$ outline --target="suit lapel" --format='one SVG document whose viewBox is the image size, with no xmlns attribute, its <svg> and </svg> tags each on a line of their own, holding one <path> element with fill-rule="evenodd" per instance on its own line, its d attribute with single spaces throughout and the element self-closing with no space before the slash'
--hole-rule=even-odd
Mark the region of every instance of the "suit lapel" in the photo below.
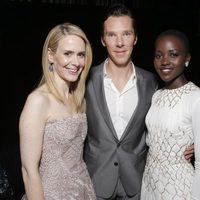
<svg viewBox="0 0 200 200">
<path fill-rule="evenodd" d="M 143 77 L 136 68 L 137 81 L 136 85 L 137 85 L 138 98 L 138 102 L 135 110 L 132 115 L 130 121 L 129 119 L 129 123 L 128 123 L 126 128 L 121 138 L 120 139 L 121 142 L 128 134 L 129 132 L 130 134 L 130 129 L 135 126 L 136 123 L 139 118 L 138 116 L 139 116 L 142 110 L 142 103 L 141 103 L 145 98 L 143 90 L 144 86 L 143 87 L 144 80 L 143 82 Z"/>
<path fill-rule="evenodd" d="M 104 63 L 99 66 L 99 71 L 94 75 L 92 80 L 94 88 L 94 91 L 99 108 L 100 111 L 107 125 L 110 129 L 114 137 L 118 140 L 116 132 L 111 119 L 110 114 L 108 109 L 106 100 L 105 95 L 103 79 L 103 67 Z"/>
</svg>

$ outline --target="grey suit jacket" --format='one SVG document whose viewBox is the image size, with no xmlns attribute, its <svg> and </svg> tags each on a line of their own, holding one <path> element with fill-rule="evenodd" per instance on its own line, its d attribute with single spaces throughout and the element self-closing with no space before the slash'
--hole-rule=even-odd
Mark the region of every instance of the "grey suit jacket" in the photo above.
<svg viewBox="0 0 200 200">
<path fill-rule="evenodd" d="M 138 104 L 120 140 L 118 140 L 109 112 L 106 101 L 103 84 L 103 67 L 104 63 L 99 64 L 101 65 L 92 68 L 89 77 L 86 89 L 86 100 L 87 104 L 86 111 L 88 122 L 88 134 L 85 142 L 84 155 L 84 159 L 87 165 L 94 187 L 96 193 L 98 197 L 107 198 L 111 196 L 115 188 L 118 179 L 119 177 L 127 194 L 131 196 L 137 196 L 140 192 L 142 177 L 146 159 L 147 148 L 145 142 L 145 135 L 146 131 L 145 122 L 145 117 L 150 105 L 152 96 L 157 87 L 157 81 L 152 73 L 137 67 L 136 69 L 138 96 Z"/>
</svg>

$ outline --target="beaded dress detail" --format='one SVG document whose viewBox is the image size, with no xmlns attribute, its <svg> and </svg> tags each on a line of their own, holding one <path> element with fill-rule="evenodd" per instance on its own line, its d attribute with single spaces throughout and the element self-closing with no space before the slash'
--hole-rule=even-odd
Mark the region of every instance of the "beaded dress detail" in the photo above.
<svg viewBox="0 0 200 200">
<path fill-rule="evenodd" d="M 40 172 L 45 196 L 45 200 L 96 200 L 96 198 L 91 180 L 88 173 L 86 165 L 83 159 L 83 147 L 87 132 L 87 126 L 86 115 L 80 113 L 72 116 L 61 119 L 51 120 L 47 122 L 45 128 L 44 133 L 43 148 L 41 161 L 40 166 Z"/>
<path fill-rule="evenodd" d="M 199 169 L 195 170 L 191 163 L 187 162 L 184 157 L 184 152 L 187 147 L 194 143 L 194 135 L 193 130 L 200 130 L 200 126 L 199 123 L 193 124 L 194 116 L 197 116 L 195 109 L 200 107 L 200 89 L 191 82 L 190 82 L 179 88 L 175 89 L 159 89 L 154 95 L 152 99 L 152 104 L 146 117 L 146 123 L 148 130 L 146 142 L 149 147 L 145 169 L 143 176 L 141 195 L 141 200 L 192 200 L 191 195 L 193 179 L 195 177 L 198 183 L 195 187 L 199 187 L 200 175 Z M 195 141 L 200 146 L 200 137 L 198 136 Z"/>
</svg>

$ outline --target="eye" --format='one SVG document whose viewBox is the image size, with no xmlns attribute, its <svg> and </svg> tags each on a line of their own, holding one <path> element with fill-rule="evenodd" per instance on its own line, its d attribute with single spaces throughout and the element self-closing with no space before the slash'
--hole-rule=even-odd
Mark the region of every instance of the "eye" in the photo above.
<svg viewBox="0 0 200 200">
<path fill-rule="evenodd" d="M 128 36 L 132 35 L 132 31 L 125 31 L 123 34 L 124 36 Z"/>
<path fill-rule="evenodd" d="M 157 59 L 161 59 L 161 55 L 159 54 L 155 54 L 154 58 Z"/>
<path fill-rule="evenodd" d="M 73 52 L 71 51 L 67 51 L 63 53 L 65 54 L 63 55 L 70 56 L 71 56 Z"/>
<path fill-rule="evenodd" d="M 106 35 L 106 36 L 110 37 L 114 37 L 115 35 L 115 34 L 111 32 L 107 32 Z"/>
<path fill-rule="evenodd" d="M 81 52 L 83 53 L 79 53 L 78 56 L 82 58 L 85 58 L 85 52 Z"/>
<path fill-rule="evenodd" d="M 170 53 L 170 57 L 173 58 L 179 57 L 178 56 L 178 54 L 176 53 Z"/>
</svg>

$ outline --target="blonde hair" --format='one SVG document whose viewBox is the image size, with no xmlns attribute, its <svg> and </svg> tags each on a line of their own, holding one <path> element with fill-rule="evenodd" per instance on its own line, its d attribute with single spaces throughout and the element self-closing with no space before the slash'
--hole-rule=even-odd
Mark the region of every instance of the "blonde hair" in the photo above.
<svg viewBox="0 0 200 200">
<path fill-rule="evenodd" d="M 69 23 L 64 23 L 54 27 L 49 33 L 47 37 L 43 46 L 42 59 L 43 75 L 41 80 L 39 84 L 39 86 L 46 84 L 47 87 L 49 91 L 53 96 L 59 100 L 64 103 L 64 97 L 60 94 L 55 85 L 53 79 L 53 74 L 49 69 L 48 49 L 51 49 L 51 51 L 56 52 L 58 46 L 58 42 L 64 37 L 67 35 L 75 35 L 79 37 L 84 41 L 86 48 L 85 60 L 85 64 L 84 68 L 79 77 L 77 81 L 71 84 L 70 91 L 73 97 L 75 105 L 77 109 L 77 112 L 83 112 L 84 108 L 84 102 L 85 84 L 88 73 L 91 66 L 92 60 L 92 50 L 91 45 L 85 34 L 81 28 L 73 24 Z"/>
</svg>

